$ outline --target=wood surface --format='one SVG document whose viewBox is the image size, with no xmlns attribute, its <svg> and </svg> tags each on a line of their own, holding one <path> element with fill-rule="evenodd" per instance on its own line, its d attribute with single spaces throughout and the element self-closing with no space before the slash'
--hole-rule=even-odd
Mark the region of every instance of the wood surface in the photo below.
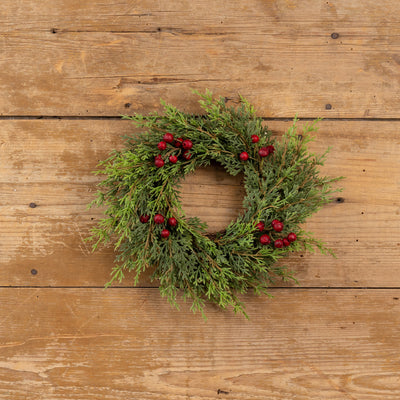
<svg viewBox="0 0 400 400">
<path fill-rule="evenodd" d="M 290 399 L 305 400 L 397 400 L 400 396 L 400 356 L 398 350 L 400 343 L 400 290 L 336 290 L 286 289 L 274 290 L 274 299 L 246 297 L 250 320 L 207 306 L 208 321 L 204 322 L 183 304 L 180 312 L 170 309 L 168 304 L 158 296 L 157 289 L 113 289 L 104 291 L 97 289 L 0 289 L 0 314 L 0 398 L 17 400 L 68 399 L 84 400 L 88 399 L 205 400 L 222 398 L 240 400 Z"/>
<path fill-rule="evenodd" d="M 82 1 L 70 0 L 47 2 L 5 0 L 0 3 L 1 68 L 0 89 L 3 94 L 0 104 L 0 115 L 64 115 L 87 116 L 124 114 L 128 109 L 144 112 L 159 108 L 159 97 L 194 112 L 200 111 L 191 90 L 210 88 L 216 93 L 237 101 L 239 92 L 255 104 L 264 117 L 291 117 L 296 113 L 301 117 L 368 118 L 399 117 L 399 41 L 400 27 L 398 23 L 400 3 L 394 0 L 381 3 L 370 0 L 335 1 L 295 0 L 264 1 L 252 0 L 217 1 L 211 0 L 179 1 Z"/>
<path fill-rule="evenodd" d="M 400 398 L 400 275 L 399 270 L 400 248 L 400 95 L 400 3 L 396 1 L 349 0 L 231 0 L 51 1 L 1 0 L 0 13 L 0 400 L 194 399 L 275 400 L 396 400 Z M 112 246 L 92 254 L 85 240 L 91 226 L 102 217 L 102 209 L 87 209 L 100 178 L 91 173 L 113 148 L 122 148 L 121 135 L 136 133 L 130 122 L 120 120 L 120 114 L 146 113 L 160 109 L 160 97 L 189 112 L 201 112 L 192 90 L 209 88 L 235 106 L 239 93 L 251 101 L 275 135 L 282 135 L 296 113 L 303 119 L 325 118 L 311 148 L 318 153 L 333 147 L 321 172 L 330 176 L 344 175 L 343 191 L 304 225 L 336 252 L 337 258 L 303 253 L 285 260 L 300 281 L 301 287 L 280 283 L 270 291 L 274 298 L 244 296 L 250 320 L 206 305 L 207 322 L 192 314 L 187 303 L 177 312 L 161 297 L 147 270 L 136 289 L 130 279 L 104 291 L 114 259 Z M 222 229 L 240 212 L 243 189 L 240 177 L 231 178 L 219 167 L 198 170 L 181 184 L 182 202 L 187 215 L 196 215 L 208 223 L 210 232 Z"/>
</svg>

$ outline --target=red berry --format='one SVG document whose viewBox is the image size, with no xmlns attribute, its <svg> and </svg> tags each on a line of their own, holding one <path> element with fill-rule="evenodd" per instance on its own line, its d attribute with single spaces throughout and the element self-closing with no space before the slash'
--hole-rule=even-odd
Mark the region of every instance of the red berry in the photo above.
<svg viewBox="0 0 400 400">
<path fill-rule="evenodd" d="M 274 146 L 270 145 L 266 147 L 266 149 L 268 152 L 268 154 L 273 154 L 275 150 Z"/>
<path fill-rule="evenodd" d="M 150 218 L 150 216 L 148 215 L 143 215 L 141 216 L 140 217 L 140 222 L 143 223 L 143 224 L 148 222 Z"/>
<path fill-rule="evenodd" d="M 271 222 L 272 228 L 276 223 L 280 223 L 280 221 L 276 219 L 275 219 Z"/>
<path fill-rule="evenodd" d="M 281 248 L 285 245 L 284 244 L 282 239 L 277 239 L 276 241 L 275 239 L 274 246 L 277 248 Z"/>
<path fill-rule="evenodd" d="M 239 156 L 240 160 L 243 161 L 247 161 L 249 157 L 248 153 L 246 152 L 242 152 Z"/>
<path fill-rule="evenodd" d="M 171 133 L 167 133 L 163 136 L 163 140 L 168 143 L 172 143 L 174 139 L 173 135 Z"/>
<path fill-rule="evenodd" d="M 173 155 L 169 156 L 169 161 L 174 164 L 175 164 L 178 160 L 177 156 Z"/>
<path fill-rule="evenodd" d="M 269 153 L 266 147 L 262 147 L 259 151 L 260 152 L 258 152 L 261 157 L 267 157 Z"/>
<path fill-rule="evenodd" d="M 284 246 L 286 247 L 290 245 L 290 243 L 288 239 L 286 238 L 285 237 L 282 241 Z"/>
<path fill-rule="evenodd" d="M 165 163 L 164 162 L 161 158 L 156 157 L 156 158 L 154 163 L 157 168 L 159 168 L 163 167 Z"/>
<path fill-rule="evenodd" d="M 179 138 L 175 140 L 174 145 L 174 146 L 178 148 L 181 147 L 183 140 L 183 138 Z"/>
<path fill-rule="evenodd" d="M 255 143 L 259 142 L 260 139 L 258 135 L 252 135 L 251 138 L 252 142 Z"/>
<path fill-rule="evenodd" d="M 265 234 L 260 237 L 260 243 L 264 245 L 267 245 L 271 243 L 271 239 L 269 235 Z"/>
<path fill-rule="evenodd" d="M 256 224 L 256 228 L 261 232 L 265 229 L 265 224 L 262 222 L 260 222 Z"/>
<path fill-rule="evenodd" d="M 160 141 L 157 146 L 160 151 L 165 150 L 167 146 L 166 142 L 162 141 Z"/>
<path fill-rule="evenodd" d="M 165 220 L 163 216 L 160 214 L 156 214 L 154 217 L 154 221 L 156 224 L 160 224 L 164 223 L 164 219 Z"/>
<path fill-rule="evenodd" d="M 173 226 L 171 227 L 175 227 L 177 224 L 177 220 L 173 217 L 172 217 L 168 219 L 168 225 Z"/>
<path fill-rule="evenodd" d="M 182 143 L 182 147 L 187 150 L 191 149 L 193 146 L 193 145 L 192 141 L 187 139 L 188 140 L 184 140 Z"/>
<path fill-rule="evenodd" d="M 277 232 L 281 232 L 282 231 L 284 226 L 283 223 L 278 221 L 279 222 L 277 222 L 273 225 L 273 229 Z"/>
<path fill-rule="evenodd" d="M 161 154 L 157 154 L 159 155 L 155 156 L 155 159 L 162 159 L 162 158 Z"/>
<path fill-rule="evenodd" d="M 183 152 L 183 155 L 182 155 L 185 160 L 190 160 L 192 156 L 192 154 L 188 151 L 190 150 L 187 150 Z"/>
<path fill-rule="evenodd" d="M 161 232 L 161 237 L 164 238 L 168 238 L 170 234 L 169 230 L 165 229 L 164 228 Z"/>
<path fill-rule="evenodd" d="M 296 241 L 297 237 L 295 233 L 292 232 L 288 234 L 287 238 L 289 242 L 293 242 Z"/>
</svg>

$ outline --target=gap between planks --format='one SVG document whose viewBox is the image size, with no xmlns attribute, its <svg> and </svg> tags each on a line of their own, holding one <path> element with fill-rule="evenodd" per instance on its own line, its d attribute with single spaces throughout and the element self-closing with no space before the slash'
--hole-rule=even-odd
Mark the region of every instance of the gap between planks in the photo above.
<svg viewBox="0 0 400 400">
<path fill-rule="evenodd" d="M 152 289 L 157 290 L 160 288 L 157 286 L 111 286 L 106 289 L 104 286 L 59 286 L 37 285 L 30 285 L 14 286 L 0 285 L 0 289 L 35 289 L 33 288 L 42 289 L 99 289 L 110 290 L 133 289 Z M 361 287 L 351 286 L 333 286 L 329 287 L 319 286 L 300 286 L 296 287 L 280 286 L 272 286 L 268 288 L 270 292 L 278 290 L 282 291 L 283 290 L 349 290 L 399 290 L 400 286 L 398 287 L 385 287 L 383 286 L 379 287 L 365 286 Z"/>
<path fill-rule="evenodd" d="M 12 116 L 0 115 L 0 121 L 3 120 L 121 120 L 122 116 L 75 116 L 67 116 L 45 115 L 40 116 L 30 115 L 22 115 Z M 400 122 L 400 117 L 396 118 L 392 117 L 385 118 L 385 117 L 380 118 L 376 117 L 366 118 L 348 118 L 322 117 L 324 118 L 316 117 L 299 117 L 298 120 L 301 121 L 313 121 L 319 118 L 325 121 L 350 121 L 348 122 L 357 121 L 374 122 L 385 121 L 389 122 L 391 121 L 396 122 Z M 261 118 L 264 121 L 281 121 L 285 122 L 292 121 L 296 116 L 278 117 L 270 117 L 256 116 Z M 129 116 L 133 115 L 137 113 L 142 113 L 138 111 L 129 110 Z"/>
</svg>

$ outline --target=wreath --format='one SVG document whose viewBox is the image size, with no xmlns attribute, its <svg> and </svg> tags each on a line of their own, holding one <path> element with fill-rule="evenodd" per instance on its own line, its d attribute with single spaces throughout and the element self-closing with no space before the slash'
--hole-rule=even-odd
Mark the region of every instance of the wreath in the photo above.
<svg viewBox="0 0 400 400">
<path fill-rule="evenodd" d="M 230 306 L 246 315 L 244 305 L 238 296 L 253 289 L 256 294 L 268 293 L 267 288 L 278 279 L 295 280 L 292 272 L 278 260 L 296 251 L 318 249 L 323 253 L 333 253 L 324 243 L 303 230 L 300 225 L 323 205 L 331 201 L 330 194 L 339 190 L 332 187 L 332 183 L 340 178 L 320 177 L 319 170 L 329 149 L 321 156 L 309 153 L 306 144 L 312 140 L 310 133 L 316 130 L 316 121 L 304 127 L 301 134 L 297 134 L 296 121 L 278 141 L 255 113 L 254 108 L 242 96 L 238 107 L 228 107 L 223 98 L 214 99 L 210 91 L 200 97 L 199 103 L 204 111 L 203 115 L 188 114 L 162 102 L 164 114 L 137 115 L 123 118 L 131 120 L 142 129 L 141 133 L 126 137 L 125 150 L 112 152 L 109 158 L 101 162 L 96 173 L 106 176 L 100 183 L 96 198 L 90 205 L 105 206 L 105 216 L 92 230 L 93 249 L 112 242 L 117 253 L 111 280 L 106 285 L 123 280 L 125 271 L 135 271 L 134 285 L 138 285 L 140 273 L 153 266 L 152 280 L 158 280 L 161 294 L 177 307 L 177 295 L 180 291 L 185 299 L 192 299 L 192 311 L 203 311 L 206 300 L 215 303 L 223 308 Z M 243 202 L 243 212 L 222 231 L 214 234 L 207 233 L 207 225 L 198 218 L 186 218 L 180 202 L 180 183 L 184 177 L 200 167 L 208 166 L 212 162 L 220 163 L 229 175 L 243 174 L 246 193 Z"/>
</svg>

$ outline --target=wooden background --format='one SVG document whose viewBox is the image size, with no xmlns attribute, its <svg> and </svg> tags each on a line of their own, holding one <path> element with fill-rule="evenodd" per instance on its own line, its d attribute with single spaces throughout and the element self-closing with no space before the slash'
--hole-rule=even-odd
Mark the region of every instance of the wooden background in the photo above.
<svg viewBox="0 0 400 400">
<path fill-rule="evenodd" d="M 263 399 L 394 400 L 400 399 L 400 145 L 400 3 L 394 0 L 297 0 L 152 0 L 130 1 L 84 0 L 1 0 L 0 11 L 0 399 L 35 399 L 133 399 L 156 400 Z M 302 287 L 281 286 L 270 289 L 275 298 L 245 296 L 250 320 L 207 306 L 208 323 L 192 313 L 184 302 L 180 312 L 173 309 L 159 295 L 157 287 L 145 277 L 136 289 L 131 280 L 104 291 L 114 257 L 110 248 L 92 255 L 83 240 L 92 224 L 101 217 L 101 210 L 87 210 L 98 180 L 90 171 L 114 148 L 121 146 L 121 135 L 134 133 L 131 123 L 120 120 L 119 115 L 158 109 L 160 97 L 190 112 L 200 112 L 192 90 L 207 88 L 235 103 L 239 92 L 254 104 L 267 125 L 280 136 L 296 113 L 305 120 L 324 117 L 312 149 L 319 151 L 333 147 L 323 172 L 331 176 L 345 175 L 344 192 L 310 220 L 306 225 L 336 251 L 338 259 L 301 253 L 288 260 Z M 188 214 L 201 216 L 213 230 L 223 227 L 239 212 L 243 187 L 218 169 L 208 169 L 188 178 L 183 187 L 184 206 Z"/>
</svg>

